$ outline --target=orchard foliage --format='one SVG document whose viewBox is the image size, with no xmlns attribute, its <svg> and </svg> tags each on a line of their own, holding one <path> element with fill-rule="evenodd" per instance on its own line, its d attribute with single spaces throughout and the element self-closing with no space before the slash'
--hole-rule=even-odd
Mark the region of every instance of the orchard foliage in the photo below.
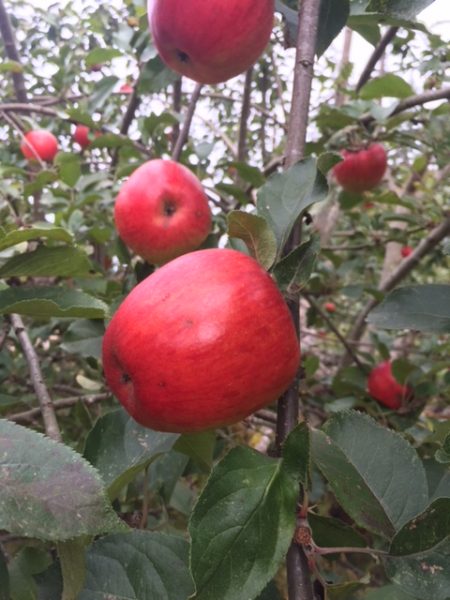
<svg viewBox="0 0 450 600">
<path fill-rule="evenodd" d="M 277 0 L 272 42 L 250 72 L 221 85 L 199 87 L 168 69 L 158 56 L 149 34 L 145 2 L 136 0 L 100 3 L 84 0 L 39 9 L 39 2 L 1 0 L 11 25 L 12 40 L 5 34 L 3 10 L 0 64 L 0 315 L 0 600 L 126 598 L 141 600 L 277 600 L 289 597 L 283 562 L 290 547 L 303 549 L 316 598 L 355 600 L 448 600 L 450 585 L 450 374 L 449 370 L 450 288 L 448 283 L 450 96 L 448 43 L 415 19 L 433 0 L 322 0 L 316 49 L 317 57 L 305 156 L 287 169 L 283 168 L 291 107 L 293 62 L 298 21 L 297 0 Z M 105 326 L 126 295 L 155 268 L 130 253 L 114 229 L 114 200 L 126 178 L 148 159 L 173 156 L 194 172 L 206 190 L 213 214 L 213 231 L 202 247 L 228 246 L 252 255 L 269 271 L 292 307 L 299 300 L 302 355 L 299 383 L 302 420 L 280 445 L 274 405 L 240 423 L 215 431 L 181 435 L 145 429 L 128 417 L 105 386 L 100 356 Z M 362 193 L 342 191 L 331 174 L 343 149 L 367 147 L 371 143 L 383 144 L 388 156 L 388 170 L 380 184 Z M 367 377 L 375 365 L 390 359 L 397 383 L 415 391 L 395 410 L 384 407 L 367 394 Z M 341 43 L 332 42 L 345 26 L 377 48 L 385 40 L 385 63 L 358 80 L 364 66 L 341 54 Z M 25 131 L 46 129 L 56 137 L 60 148 L 53 161 L 26 161 L 20 149 Z M 77 125 L 87 126 L 91 132 L 81 147 L 72 137 Z M 405 258 L 400 251 L 405 245 L 415 249 Z"/>
</svg>

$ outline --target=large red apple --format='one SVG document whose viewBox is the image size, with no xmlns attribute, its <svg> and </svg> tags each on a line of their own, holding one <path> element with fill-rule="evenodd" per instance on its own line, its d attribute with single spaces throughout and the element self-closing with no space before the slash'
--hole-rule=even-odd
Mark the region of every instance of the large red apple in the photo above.
<svg viewBox="0 0 450 600">
<path fill-rule="evenodd" d="M 368 377 L 368 391 L 371 396 L 381 404 L 394 410 L 399 409 L 402 405 L 404 399 L 411 396 L 411 390 L 408 386 L 402 385 L 394 378 L 392 371 L 392 365 L 390 361 L 384 361 L 373 368 Z"/>
<path fill-rule="evenodd" d="M 296 373 L 299 363 L 299 346 L 291 316 L 282 296 L 272 279 L 255 260 L 238 251 L 223 249 L 208 249 L 190 253 L 176 259 L 157 270 L 135 288 L 123 302 L 109 324 L 103 342 L 103 365 L 108 385 L 132 417 L 144 426 L 163 431 L 185 432 L 209 429 L 236 422 L 258 409 L 273 402 L 286 390 Z"/>
<path fill-rule="evenodd" d="M 162 59 L 170 68 L 198 82 L 211 84 L 223 82 L 245 71 L 256 62 L 268 44 L 273 24 L 274 0 L 148 0 L 149 23 L 155 45 Z"/>
<path fill-rule="evenodd" d="M 32 160 L 42 159 L 40 160 L 51 162 L 54 158 L 58 151 L 58 142 L 55 136 L 51 132 L 44 130 L 32 130 L 25 134 L 20 146 L 20 148 L 25 158 Z"/>
<path fill-rule="evenodd" d="M 381 144 L 375 143 L 363 149 L 357 151 L 349 150 L 343 150 L 342 153 L 343 160 L 334 167 L 333 172 L 335 177 L 338 182 L 346 191 L 358 193 L 372 189 L 379 184 L 383 177 L 387 166 L 387 159 L 386 152 Z"/>
<path fill-rule="evenodd" d="M 206 195 L 200 182 L 191 171 L 182 165 L 170 160 L 155 159 L 145 163 L 134 172 L 122 187 L 116 200 L 114 212 L 115 221 L 118 232 L 123 241 L 137 254 L 153 264 L 162 264 L 180 255 L 198 248 L 207 237 L 211 229 L 211 213 Z"/>
</svg>

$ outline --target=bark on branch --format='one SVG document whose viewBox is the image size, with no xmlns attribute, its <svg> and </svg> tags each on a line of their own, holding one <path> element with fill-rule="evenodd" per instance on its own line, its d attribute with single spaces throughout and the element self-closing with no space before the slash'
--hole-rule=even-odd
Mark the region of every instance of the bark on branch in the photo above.
<svg viewBox="0 0 450 600">
<path fill-rule="evenodd" d="M 368 82 L 375 67 L 378 62 L 383 55 L 387 47 L 394 38 L 399 28 L 397 27 L 390 27 L 386 32 L 375 49 L 370 57 L 368 62 L 361 75 L 356 86 L 356 90 L 357 92 Z"/>
<path fill-rule="evenodd" d="M 201 84 L 197 84 L 192 95 L 190 103 L 188 107 L 185 119 L 179 135 L 174 147 L 172 155 L 172 159 L 175 161 L 179 161 L 181 156 L 182 150 L 188 139 L 191 126 L 197 103 L 200 97 L 201 92 L 203 85 Z"/>
<path fill-rule="evenodd" d="M 5 8 L 3 0 L 0 0 L 0 30 L 5 48 L 5 53 L 8 59 L 17 63 L 21 64 L 20 56 L 17 50 L 15 37 L 12 29 L 8 15 Z M 21 102 L 27 102 L 27 95 L 24 78 L 22 72 L 12 72 L 12 78 L 16 97 Z"/>
</svg>

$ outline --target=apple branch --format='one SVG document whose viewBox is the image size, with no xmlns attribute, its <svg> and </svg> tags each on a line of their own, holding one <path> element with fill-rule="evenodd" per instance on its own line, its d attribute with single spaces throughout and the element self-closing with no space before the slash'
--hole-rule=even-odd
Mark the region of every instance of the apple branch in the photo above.
<svg viewBox="0 0 450 600">
<path fill-rule="evenodd" d="M 24 353 L 28 366 L 34 390 L 38 399 L 46 433 L 49 437 L 56 441 L 61 441 L 62 439 L 52 400 L 45 384 L 39 362 L 39 358 L 33 345 L 20 315 L 12 314 L 10 318 L 11 324 Z"/>
<path fill-rule="evenodd" d="M 450 100 L 450 88 L 443 88 L 443 89 L 426 92 L 418 95 L 407 98 L 399 103 L 392 113 L 391 116 L 398 114 L 416 106 L 418 106 L 434 101 L 442 99 Z"/>
<path fill-rule="evenodd" d="M 416 267 L 420 260 L 441 242 L 450 232 L 450 215 L 447 215 L 442 223 L 430 232 L 428 236 L 424 238 L 410 256 L 404 259 L 393 273 L 378 287 L 378 291 L 385 293 L 390 291 L 408 275 Z M 366 327 L 366 319 L 368 315 L 378 304 L 379 300 L 372 298 L 366 304 L 358 316 L 347 338 L 347 344 L 355 344 L 361 339 Z M 348 351 L 342 358 L 340 366 L 341 368 L 348 365 L 350 357 Z"/>
<path fill-rule="evenodd" d="M 250 115 L 251 101 L 251 90 L 253 71 L 253 66 L 246 73 L 245 79 L 240 122 L 238 148 L 238 161 L 243 163 L 246 159 L 247 151 L 247 143 L 248 121 Z"/>
<path fill-rule="evenodd" d="M 181 156 L 182 150 L 188 139 L 191 126 L 197 103 L 200 97 L 201 91 L 204 85 L 197 83 L 192 95 L 190 103 L 188 107 L 184 122 L 173 150 L 172 157 L 173 161 L 179 161 Z"/>
<path fill-rule="evenodd" d="M 79 402 L 83 403 L 87 406 L 91 406 L 99 402 L 109 399 L 112 395 L 109 393 L 101 393 L 87 396 L 80 395 L 59 399 L 52 402 L 54 410 L 56 411 L 70 408 Z M 28 423 L 32 421 L 42 413 L 41 408 L 34 408 L 29 410 L 16 413 L 7 416 L 8 420 L 18 423 Z"/>
<path fill-rule="evenodd" d="M 0 30 L 3 40 L 5 48 L 5 52 L 8 59 L 21 65 L 21 62 L 19 54 L 17 50 L 15 38 L 7 12 L 5 8 L 3 0 L 0 0 Z M 12 78 L 16 97 L 21 102 L 27 102 L 27 95 L 24 77 L 21 71 L 17 72 L 12 72 Z"/>
<path fill-rule="evenodd" d="M 368 82 L 375 67 L 378 62 L 383 55 L 387 47 L 394 38 L 398 31 L 399 27 L 389 27 L 389 28 L 379 42 L 369 59 L 367 64 L 362 73 L 355 88 L 357 92 Z"/>
<path fill-rule="evenodd" d="M 172 107 L 175 114 L 180 114 L 182 106 L 182 77 L 180 77 L 173 83 L 173 94 Z M 180 124 L 178 119 L 172 128 L 172 137 L 173 135 L 172 144 L 172 152 L 175 148 L 176 142 L 179 136 L 180 132 Z"/>
</svg>

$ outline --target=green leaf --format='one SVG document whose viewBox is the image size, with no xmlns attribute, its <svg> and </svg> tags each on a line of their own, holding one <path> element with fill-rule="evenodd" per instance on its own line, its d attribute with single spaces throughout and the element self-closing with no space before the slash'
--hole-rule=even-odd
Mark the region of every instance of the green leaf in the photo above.
<svg viewBox="0 0 450 600">
<path fill-rule="evenodd" d="M 367 544 L 364 538 L 356 532 L 354 528 L 337 519 L 309 513 L 308 518 L 308 522 L 311 528 L 314 542 L 321 547 L 366 547 Z"/>
<path fill-rule="evenodd" d="M 60 563 L 63 581 L 63 589 L 62 600 L 67 600 L 76 599 L 83 588 L 86 576 L 86 565 L 85 556 L 86 538 L 82 537 L 57 544 L 57 551 Z"/>
<path fill-rule="evenodd" d="M 434 548 L 440 544 L 446 537 L 450 536 L 450 498 L 439 498 L 432 503 L 424 512 L 417 516 L 405 525 L 396 535 L 392 541 L 389 553 L 392 556 L 404 556 L 419 553 L 423 553 Z"/>
<path fill-rule="evenodd" d="M 139 93 L 156 93 L 167 88 L 170 84 L 175 82 L 180 76 L 172 70 L 166 67 L 159 55 L 147 61 L 141 72 L 138 88 Z"/>
<path fill-rule="evenodd" d="M 46 569 L 51 563 L 51 559 L 48 553 L 38 548 L 29 547 L 25 547 L 16 554 L 9 564 L 10 595 L 7 600 L 36 600 L 36 585 L 34 577 Z"/>
<path fill-rule="evenodd" d="M 47 223 L 40 223 L 33 226 L 9 231 L 6 231 L 0 228 L 0 251 L 26 241 L 38 239 L 42 238 L 70 243 L 73 243 L 73 237 L 71 233 L 64 228 L 55 226 Z"/>
<path fill-rule="evenodd" d="M 239 598 L 255 598 L 273 577 L 288 549 L 295 526 L 295 513 L 298 496 L 298 482 L 284 465 L 284 461 L 270 458 L 248 448 L 236 447 L 230 451 L 214 470 L 194 509 L 189 526 L 192 541 L 191 550 L 191 570 L 196 586 L 196 594 L 192 597 L 198 600 L 235 600 Z"/>
<path fill-rule="evenodd" d="M 114 58 L 122 56 L 122 52 L 116 49 L 112 48 L 95 48 L 86 56 L 85 61 L 87 68 L 96 65 L 108 62 Z"/>
<path fill-rule="evenodd" d="M 10 592 L 9 577 L 6 559 L 3 553 L 0 548 L 0 600 L 10 600 Z"/>
<path fill-rule="evenodd" d="M 173 434 L 158 432 L 142 427 L 129 417 L 123 409 L 118 409 L 107 414 L 100 418 L 88 435 L 85 446 L 84 455 L 98 470 L 108 488 L 108 492 L 111 499 L 115 498 L 123 487 L 132 481 L 137 473 L 145 469 L 155 458 L 171 449 L 178 438 L 178 434 Z"/>
<path fill-rule="evenodd" d="M 431 551 L 420 553 L 408 557 L 396 558 L 386 558 L 384 562 L 387 576 L 407 593 L 421 600 L 448 600 L 450 587 L 450 537 L 448 537 Z"/>
<path fill-rule="evenodd" d="M 89 99 L 88 108 L 91 113 L 101 110 L 101 109 L 109 98 L 115 87 L 119 79 L 115 76 L 109 76 L 107 77 L 103 77 L 96 85 L 94 91 Z"/>
<path fill-rule="evenodd" d="M 379 425 L 369 417 L 354 411 L 343 411 L 333 416 L 324 427 L 324 432 L 316 431 L 312 437 L 313 459 L 328 481 L 337 499 L 347 513 L 360 525 L 379 535 L 390 538 L 404 525 L 426 507 L 428 500 L 428 486 L 424 469 L 415 450 L 398 434 Z"/>
<path fill-rule="evenodd" d="M 76 600 L 126 600 L 186 600 L 194 589 L 188 568 L 188 544 L 184 539 L 162 533 L 143 531 L 134 531 L 127 534 L 109 535 L 95 542 L 87 553 L 87 576 L 84 588 Z"/>
<path fill-rule="evenodd" d="M 317 169 L 315 160 L 310 157 L 299 162 L 283 173 L 278 173 L 269 178 L 266 184 L 258 192 L 257 210 L 259 215 L 264 217 L 276 235 L 279 255 L 289 237 L 292 230 L 302 212 L 314 203 L 326 199 L 328 188 L 325 177 Z"/>
<path fill-rule="evenodd" d="M 265 269 L 269 269 L 272 265 L 276 257 L 277 251 L 277 244 L 275 236 L 273 232 L 265 219 L 259 216 L 236 210 L 229 213 L 227 217 L 228 227 L 228 235 L 232 238 L 242 239 L 246 244 L 252 257 L 256 259 Z"/>
<path fill-rule="evenodd" d="M 423 460 L 428 482 L 430 503 L 431 502 L 442 497 L 450 498 L 450 470 L 447 466 L 437 462 L 432 459 Z"/>
<path fill-rule="evenodd" d="M 406 286 L 395 290 L 388 294 L 381 304 L 368 315 L 367 321 L 377 327 L 384 329 L 408 329 L 427 332 L 446 333 L 450 332 L 450 285 L 436 284 L 427 284 L 418 286 Z"/>
<path fill-rule="evenodd" d="M 359 94 L 362 99 L 368 100 L 381 98 L 385 97 L 404 98 L 414 95 L 414 90 L 405 80 L 398 76 L 393 74 L 386 74 L 372 79 L 361 88 Z"/>
<path fill-rule="evenodd" d="M 342 157 L 340 154 L 333 152 L 325 152 L 320 155 L 317 160 L 317 168 L 325 175 L 337 164 L 342 161 Z"/>
<path fill-rule="evenodd" d="M 46 540 L 63 541 L 82 535 L 93 535 L 113 531 L 119 531 L 125 527 L 118 519 L 108 502 L 102 482 L 97 471 L 82 457 L 66 446 L 56 442 L 32 430 L 14 424 L 5 420 L 0 420 L 0 467 L 2 475 L 2 486 L 0 490 L 0 528 L 14 534 Z"/>
<path fill-rule="evenodd" d="M 301 483 L 304 487 L 308 487 L 310 466 L 310 432 L 306 423 L 302 422 L 293 429 L 288 436 L 283 445 L 282 453 L 283 459 L 283 465 L 291 474 L 294 479 Z"/>
<path fill-rule="evenodd" d="M 0 73 L 10 72 L 13 73 L 23 73 L 24 71 L 24 66 L 19 62 L 17 62 L 13 60 L 8 60 L 10 61 L 3 61 L 0 65 Z"/>
<path fill-rule="evenodd" d="M 53 163 L 58 166 L 59 176 L 64 183 L 70 187 L 74 187 L 81 175 L 81 160 L 79 155 L 77 154 L 66 152 L 59 152 Z"/>
<path fill-rule="evenodd" d="M 216 439 L 216 434 L 212 431 L 205 431 L 205 432 L 186 434 L 182 434 L 177 440 L 174 445 L 174 450 L 184 454 L 193 460 L 202 468 L 207 471 L 211 469 L 213 461 L 213 455 Z"/>
<path fill-rule="evenodd" d="M 73 354 L 78 354 L 84 357 L 93 357 L 97 359 L 101 357 L 102 342 L 105 329 L 103 323 L 97 320 L 79 320 L 71 323 L 64 335 L 61 347 L 64 351 Z"/>
<path fill-rule="evenodd" d="M 398 587 L 394 585 L 388 585 L 377 589 L 370 591 L 367 596 L 364 596 L 364 600 L 416 600 L 418 599 L 407 594 L 402 590 Z"/>
<path fill-rule="evenodd" d="M 314 237 L 302 244 L 276 264 L 273 274 L 280 289 L 289 296 L 293 297 L 297 297 L 309 280 L 315 267 L 320 249 L 320 242 L 318 237 Z"/>
<path fill-rule="evenodd" d="M 265 183 L 266 179 L 260 169 L 242 162 L 232 161 L 229 164 L 230 167 L 234 167 L 237 171 L 240 178 L 252 185 L 252 187 L 257 188 L 261 187 Z"/>
<path fill-rule="evenodd" d="M 18 287 L 0 290 L 0 314 L 6 314 L 15 313 L 33 316 L 37 318 L 64 317 L 70 317 L 102 319 L 108 315 L 108 308 L 106 304 L 99 300 L 79 291 L 54 287 Z"/>
<path fill-rule="evenodd" d="M 413 20 L 417 15 L 420 12 L 436 0 L 371 0 L 366 8 L 367 12 L 378 12 L 403 19 L 409 19 Z"/>
<path fill-rule="evenodd" d="M 40 246 L 36 250 L 18 255 L 14 256 L 5 263 L 0 269 L 0 277 L 4 278 L 14 276 L 18 277 L 31 276 L 63 276 L 67 277 L 86 274 L 93 269 L 91 262 L 84 252 L 74 247 L 48 247 Z"/>
</svg>

